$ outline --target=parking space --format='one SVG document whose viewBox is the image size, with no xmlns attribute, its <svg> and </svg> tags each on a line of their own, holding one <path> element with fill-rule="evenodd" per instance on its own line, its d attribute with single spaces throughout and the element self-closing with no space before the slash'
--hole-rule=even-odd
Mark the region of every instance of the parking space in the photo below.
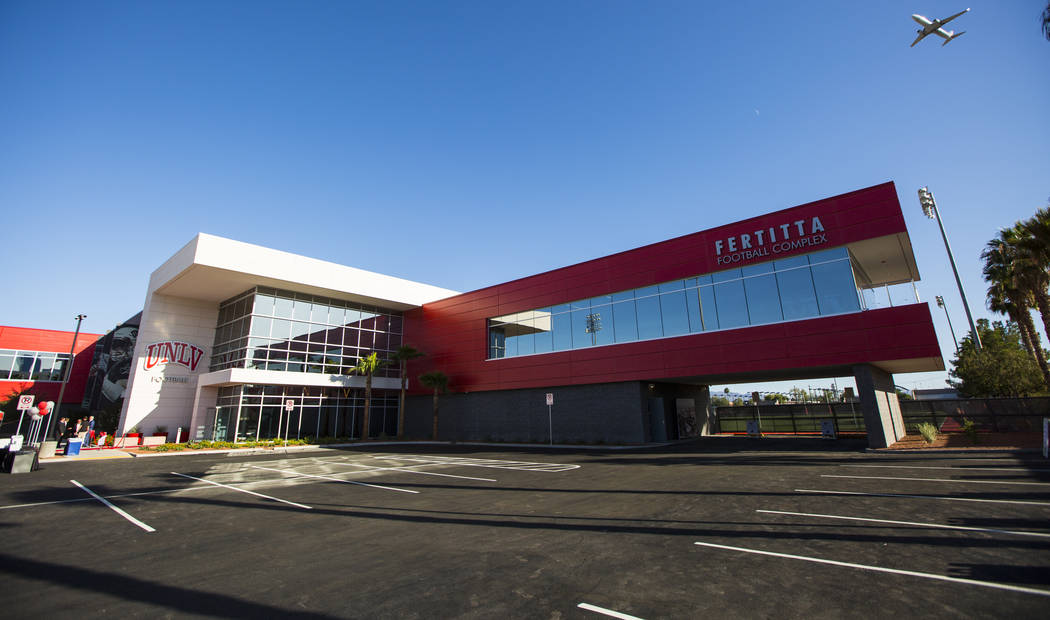
<svg viewBox="0 0 1050 620">
<path fill-rule="evenodd" d="M 638 451 L 495 450 L 480 448 L 382 448 L 239 456 L 196 455 L 52 466 L 25 476 L 11 476 L 0 487 L 0 529 L 5 535 L 2 568 L 13 608 L 33 616 L 79 607 L 95 614 L 332 617 L 667 617 L 838 617 L 852 612 L 881 618 L 901 615 L 1031 617 L 1050 606 L 1050 465 L 1018 458 L 781 451 L 776 442 L 712 442 Z"/>
</svg>

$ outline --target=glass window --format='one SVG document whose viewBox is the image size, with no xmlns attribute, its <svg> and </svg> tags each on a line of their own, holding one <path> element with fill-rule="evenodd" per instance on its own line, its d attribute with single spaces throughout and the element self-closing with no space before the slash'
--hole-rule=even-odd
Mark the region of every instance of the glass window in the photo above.
<svg viewBox="0 0 1050 620">
<path fill-rule="evenodd" d="M 257 294 L 255 297 L 254 313 L 258 315 L 269 316 L 273 315 L 275 300 L 273 296 L 269 295 Z"/>
<path fill-rule="evenodd" d="M 535 353 L 545 353 L 553 350 L 553 324 L 552 315 L 549 308 L 545 308 L 536 311 L 533 326 L 535 330 Z"/>
<path fill-rule="evenodd" d="M 309 323 L 299 322 L 292 322 L 291 333 L 291 339 L 304 339 L 311 331 L 311 326 Z"/>
<path fill-rule="evenodd" d="M 64 380 L 66 371 L 69 361 L 69 355 L 60 355 L 56 360 L 56 362 L 52 369 L 51 378 L 52 381 L 60 381 Z M 2 374 L 1 370 L 0 374 Z"/>
<path fill-rule="evenodd" d="M 636 308 L 639 340 L 658 338 L 663 336 L 662 320 L 660 310 L 659 297 L 654 295 L 657 287 L 636 290 Z"/>
<path fill-rule="evenodd" d="M 270 329 L 273 319 L 257 316 L 252 318 L 251 329 L 250 335 L 258 337 L 268 337 L 270 334 Z"/>
<path fill-rule="evenodd" d="M 44 381 L 50 381 L 51 373 L 55 360 L 54 354 L 49 355 L 41 353 L 37 358 L 32 377 L 33 380 Z"/>
<path fill-rule="evenodd" d="M 13 368 L 15 359 L 14 355 L 0 355 L 0 380 L 8 379 Z"/>
<path fill-rule="evenodd" d="M 790 320 L 818 316 L 819 312 L 810 269 L 805 267 L 780 271 L 781 266 L 778 261 L 776 276 L 785 320 Z"/>
<path fill-rule="evenodd" d="M 293 312 L 292 313 L 293 303 L 292 299 L 284 297 L 277 297 L 275 300 L 275 316 L 283 318 L 292 318 Z"/>
<path fill-rule="evenodd" d="M 743 326 L 749 324 L 749 317 L 743 280 L 737 279 L 718 283 L 713 286 L 719 327 L 721 329 Z"/>
<path fill-rule="evenodd" d="M 311 325 L 311 331 L 308 335 L 309 342 L 314 343 L 325 343 L 326 334 L 328 330 L 324 327 L 319 325 Z"/>
<path fill-rule="evenodd" d="M 702 305 L 699 295 L 699 289 L 695 288 L 689 288 L 685 291 L 689 322 L 690 332 L 695 333 L 704 331 Z"/>
<path fill-rule="evenodd" d="M 294 302 L 292 318 L 302 321 L 307 321 L 310 319 L 312 303 L 309 299 L 305 299 L 297 298 Z"/>
<path fill-rule="evenodd" d="M 746 295 L 750 323 L 754 325 L 773 323 L 784 320 L 778 293 L 776 277 L 771 273 L 760 275 L 743 278 Z M 767 271 L 771 272 L 773 267 L 770 263 L 766 263 Z"/>
<path fill-rule="evenodd" d="M 513 322 L 505 324 L 504 327 L 508 348 L 516 350 L 516 355 L 527 355 L 535 352 L 535 347 L 534 340 L 533 319 L 526 313 L 519 313 Z"/>
<path fill-rule="evenodd" d="M 686 295 L 683 290 L 660 295 L 660 303 L 663 325 L 663 336 L 674 336 L 689 333 L 689 318 L 686 300 Z M 682 288 L 682 283 L 678 281 L 678 289 Z"/>
<path fill-rule="evenodd" d="M 571 315 L 566 312 L 552 315 L 553 328 L 554 348 L 555 351 L 562 351 L 572 349 L 572 326 Z"/>
<path fill-rule="evenodd" d="M 35 355 L 22 353 L 15 358 L 14 366 L 11 375 L 11 379 L 18 380 L 30 379 Z"/>
<path fill-rule="evenodd" d="M 848 258 L 848 252 L 846 248 L 841 247 L 808 254 L 809 264 L 814 265 L 824 262 Z"/>
<path fill-rule="evenodd" d="M 572 348 L 576 349 L 588 347 L 597 344 L 597 333 L 592 329 L 594 325 L 594 317 L 591 316 L 590 309 L 589 300 L 572 303 L 573 311 L 571 312 L 572 320 Z"/>
<path fill-rule="evenodd" d="M 291 339 L 292 321 L 285 319 L 274 319 L 272 323 L 271 337 L 286 340 Z"/>
<path fill-rule="evenodd" d="M 701 316 L 703 323 L 703 330 L 707 331 L 719 329 L 718 315 L 715 301 L 714 286 L 703 286 L 699 288 L 701 312 Z"/>
<path fill-rule="evenodd" d="M 614 326 L 615 342 L 630 342 L 638 339 L 638 331 L 635 301 L 631 299 L 627 301 L 612 304 Z"/>
<path fill-rule="evenodd" d="M 822 264 L 816 264 L 811 267 L 820 314 L 824 315 L 859 311 L 859 300 L 850 262 L 846 259 Z"/>
</svg>

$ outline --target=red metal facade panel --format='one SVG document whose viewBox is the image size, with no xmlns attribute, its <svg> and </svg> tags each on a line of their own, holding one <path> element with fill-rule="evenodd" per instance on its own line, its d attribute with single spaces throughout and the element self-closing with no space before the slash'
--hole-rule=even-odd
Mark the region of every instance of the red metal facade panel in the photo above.
<svg viewBox="0 0 1050 620">
<path fill-rule="evenodd" d="M 743 235 L 773 229 L 779 243 L 786 225 L 790 240 L 799 239 L 797 221 L 808 234 L 816 217 L 827 239 L 815 247 L 800 247 L 777 252 L 779 258 L 837 247 L 866 239 L 907 232 L 893 183 L 884 184 L 791 208 L 434 302 L 405 315 L 405 341 L 428 355 L 410 365 L 410 377 L 434 369 L 447 373 L 454 391 L 472 391 L 761 372 L 919 358 L 941 357 L 928 307 L 924 304 L 655 340 L 487 361 L 487 318 L 699 275 L 772 259 L 771 255 L 724 265 L 717 264 L 716 241 L 725 250 L 731 237 L 737 244 Z"/>
<path fill-rule="evenodd" d="M 47 330 L 5 326 L 0 326 L 0 349 L 5 349 L 61 353 L 68 355 L 73 341 L 74 332 Z M 79 404 L 82 400 L 93 357 L 95 344 L 103 335 L 81 332 L 77 338 L 73 367 L 64 396 L 64 404 Z M 57 400 L 61 387 L 61 382 L 37 382 L 30 380 L 0 381 L 0 398 L 5 398 L 14 391 L 26 388 L 36 397 L 36 401 L 45 400 Z"/>
</svg>

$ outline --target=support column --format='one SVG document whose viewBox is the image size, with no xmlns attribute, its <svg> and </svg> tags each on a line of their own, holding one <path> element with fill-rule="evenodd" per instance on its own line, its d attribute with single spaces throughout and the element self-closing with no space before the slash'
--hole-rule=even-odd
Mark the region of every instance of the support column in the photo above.
<svg viewBox="0 0 1050 620">
<path fill-rule="evenodd" d="M 854 366 L 854 373 L 868 436 L 869 448 L 884 448 L 901 439 L 905 433 L 904 425 L 892 375 L 872 365 L 865 364 Z"/>
</svg>

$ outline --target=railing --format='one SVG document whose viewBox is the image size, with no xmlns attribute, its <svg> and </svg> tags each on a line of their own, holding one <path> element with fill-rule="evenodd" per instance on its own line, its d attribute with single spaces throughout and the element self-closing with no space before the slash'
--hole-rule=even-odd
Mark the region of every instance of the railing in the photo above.
<svg viewBox="0 0 1050 620">
<path fill-rule="evenodd" d="M 900 401 L 902 415 L 908 434 L 918 434 L 917 426 L 924 422 L 932 423 L 943 433 L 962 432 L 966 420 L 974 421 L 978 432 L 1039 432 L 1043 417 L 1050 417 L 1050 397 L 1033 398 L 973 399 L 916 401 Z M 832 420 L 837 434 L 847 436 L 865 435 L 866 431 L 860 402 L 855 401 L 846 403 L 762 404 L 713 408 L 714 417 L 713 432 L 725 434 L 746 434 L 748 421 L 757 421 L 762 434 L 821 435 L 821 420 Z"/>
</svg>

